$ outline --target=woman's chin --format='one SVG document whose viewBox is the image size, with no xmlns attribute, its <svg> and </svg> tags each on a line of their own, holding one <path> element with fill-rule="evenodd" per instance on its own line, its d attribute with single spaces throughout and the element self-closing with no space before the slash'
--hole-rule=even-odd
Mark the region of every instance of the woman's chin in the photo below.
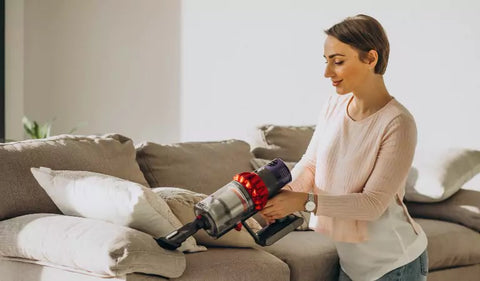
<svg viewBox="0 0 480 281">
<path fill-rule="evenodd" d="M 346 91 L 342 88 L 338 87 L 336 87 L 336 93 L 340 95 L 342 95 L 350 93 L 350 91 Z"/>
</svg>

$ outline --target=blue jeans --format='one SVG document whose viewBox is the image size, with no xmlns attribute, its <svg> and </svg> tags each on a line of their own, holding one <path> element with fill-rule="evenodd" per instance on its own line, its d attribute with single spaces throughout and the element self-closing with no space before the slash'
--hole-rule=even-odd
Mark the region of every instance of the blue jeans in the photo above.
<svg viewBox="0 0 480 281">
<path fill-rule="evenodd" d="M 375 281 L 426 281 L 428 272 L 428 257 L 426 249 L 418 258 L 411 262 L 405 265 L 395 269 L 387 273 Z M 352 281 L 344 271 L 340 269 L 339 281 Z"/>
</svg>

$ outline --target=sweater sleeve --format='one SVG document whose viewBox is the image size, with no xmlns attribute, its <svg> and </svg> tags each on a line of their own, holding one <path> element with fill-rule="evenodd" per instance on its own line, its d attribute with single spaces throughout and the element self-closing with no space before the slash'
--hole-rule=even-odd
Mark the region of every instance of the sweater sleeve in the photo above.
<svg viewBox="0 0 480 281">
<path fill-rule="evenodd" d="M 331 95 L 323 107 L 322 107 L 314 133 L 311 139 L 306 151 L 299 162 L 295 166 L 292 171 L 292 175 L 293 181 L 289 184 L 293 191 L 302 192 L 310 192 L 314 189 L 315 169 L 316 171 L 317 150 L 319 139 L 322 132 L 322 124 L 325 120 L 328 113 L 331 107 L 333 97 Z"/>
<path fill-rule="evenodd" d="M 417 132 L 415 122 L 412 118 L 404 115 L 399 115 L 390 122 L 386 129 L 382 139 L 376 161 L 373 169 L 361 193 L 355 193 L 340 195 L 332 195 L 320 190 L 318 196 L 317 215 L 368 221 L 372 221 L 377 219 L 381 216 L 402 186 L 404 185 L 413 160 L 417 139 Z"/>
</svg>

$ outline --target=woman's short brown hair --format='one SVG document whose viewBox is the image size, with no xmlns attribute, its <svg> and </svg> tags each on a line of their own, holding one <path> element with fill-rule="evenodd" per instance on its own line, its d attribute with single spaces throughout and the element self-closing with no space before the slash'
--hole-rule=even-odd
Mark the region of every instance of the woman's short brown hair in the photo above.
<svg viewBox="0 0 480 281">
<path fill-rule="evenodd" d="M 371 50 L 377 51 L 378 55 L 378 61 L 375 67 L 375 74 L 384 74 L 388 63 L 389 53 L 389 41 L 383 28 L 377 20 L 367 15 L 360 14 L 353 17 L 349 17 L 341 22 L 334 25 L 325 31 L 326 34 L 334 37 L 340 41 L 353 47 L 359 51 L 359 56 L 361 60 L 365 60 L 367 53 Z"/>
</svg>

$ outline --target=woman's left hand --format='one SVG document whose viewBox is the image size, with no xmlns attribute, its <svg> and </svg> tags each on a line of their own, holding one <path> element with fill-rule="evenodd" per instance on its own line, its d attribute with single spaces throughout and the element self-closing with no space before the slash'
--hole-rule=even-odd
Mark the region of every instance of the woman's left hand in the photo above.
<svg viewBox="0 0 480 281">
<path fill-rule="evenodd" d="M 303 210 L 305 202 L 306 202 L 309 194 L 301 192 L 296 192 L 283 189 L 274 197 L 269 200 L 265 206 L 260 212 L 262 216 L 266 219 L 268 223 L 272 223 L 277 219 L 282 218 L 294 212 Z"/>
</svg>

